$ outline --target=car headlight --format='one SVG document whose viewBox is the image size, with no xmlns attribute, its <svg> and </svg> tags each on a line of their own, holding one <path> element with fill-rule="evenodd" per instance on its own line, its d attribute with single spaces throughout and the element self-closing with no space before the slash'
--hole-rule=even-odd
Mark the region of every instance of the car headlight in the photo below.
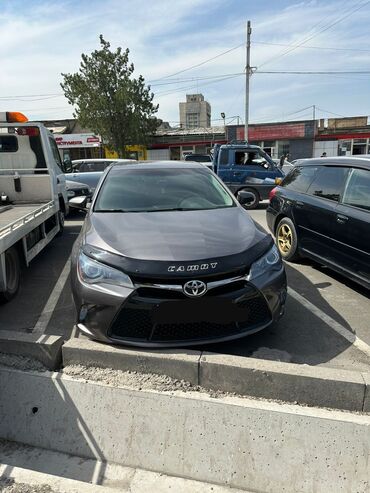
<svg viewBox="0 0 370 493">
<path fill-rule="evenodd" d="M 129 276 L 122 272 L 94 260 L 87 256 L 82 252 L 80 252 L 78 262 L 78 271 L 81 278 L 85 283 L 92 284 L 112 284 L 130 288 L 134 288 L 133 284 Z"/>
<path fill-rule="evenodd" d="M 275 244 L 266 254 L 265 254 L 252 264 L 248 277 L 248 280 L 252 280 L 262 275 L 266 272 L 270 270 L 279 270 L 282 265 L 282 261 L 279 252 Z"/>
<path fill-rule="evenodd" d="M 72 190 L 67 190 L 67 197 L 70 198 L 75 196 L 75 192 Z"/>
</svg>

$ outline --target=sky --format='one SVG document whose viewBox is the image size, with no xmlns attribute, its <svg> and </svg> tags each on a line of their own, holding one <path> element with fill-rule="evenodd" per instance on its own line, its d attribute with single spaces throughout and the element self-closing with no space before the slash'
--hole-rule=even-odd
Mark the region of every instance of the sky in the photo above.
<svg viewBox="0 0 370 493">
<path fill-rule="evenodd" d="M 158 117 L 175 126 L 179 124 L 179 102 L 184 101 L 187 93 L 202 93 L 212 108 L 212 125 L 222 125 L 221 112 L 225 112 L 227 125 L 244 121 L 245 96 L 246 20 L 252 23 L 251 48 L 251 65 L 255 69 L 250 81 L 250 122 L 289 121 L 313 118 L 313 104 L 316 118 L 341 116 L 370 115 L 370 0 L 309 0 L 294 1 L 280 0 L 113 0 L 0 0 L 0 111 L 23 111 L 31 120 L 72 118 L 73 110 L 64 97 L 60 85 L 62 73 L 72 73 L 78 70 L 82 53 L 88 54 L 98 47 L 100 33 L 115 47 L 130 48 L 130 59 L 135 65 L 135 77 L 141 73 L 155 94 L 154 102 L 159 104 Z M 272 71 L 325 72 L 368 71 L 368 74 L 287 74 L 265 73 Z"/>
</svg>

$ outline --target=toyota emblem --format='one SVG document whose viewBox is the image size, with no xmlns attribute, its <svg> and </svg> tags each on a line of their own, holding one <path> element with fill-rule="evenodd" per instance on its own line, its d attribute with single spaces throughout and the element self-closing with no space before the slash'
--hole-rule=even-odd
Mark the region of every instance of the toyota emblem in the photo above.
<svg viewBox="0 0 370 493">
<path fill-rule="evenodd" d="M 201 281 L 197 280 L 193 280 L 186 282 L 184 285 L 183 290 L 185 294 L 186 295 L 190 297 L 197 297 L 201 296 L 205 294 L 207 290 L 207 287 L 205 283 Z"/>
</svg>

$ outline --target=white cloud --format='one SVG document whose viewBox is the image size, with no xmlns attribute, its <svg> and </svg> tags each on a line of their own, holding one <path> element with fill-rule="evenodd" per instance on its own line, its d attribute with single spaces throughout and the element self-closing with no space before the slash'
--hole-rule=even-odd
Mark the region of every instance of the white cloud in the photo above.
<svg viewBox="0 0 370 493">
<path fill-rule="evenodd" d="M 351 4 L 342 0 L 322 2 L 316 1 L 304 1 L 293 3 L 287 8 L 279 8 L 279 2 L 272 3 L 269 11 L 252 1 L 190 0 L 154 0 L 150 3 L 134 0 L 109 0 L 93 3 L 49 0 L 39 3 L 23 2 L 24 9 L 17 8 L 17 2 L 9 2 L 0 15 L 2 56 L 0 79 L 0 96 L 60 93 L 61 72 L 70 72 L 78 69 L 81 52 L 89 52 L 98 47 L 98 37 L 101 32 L 112 44 L 113 49 L 118 46 L 129 47 L 137 74 L 141 72 L 148 81 L 160 78 L 197 64 L 243 42 L 245 30 L 245 18 L 252 12 L 252 65 L 259 66 L 275 56 L 277 60 L 267 64 L 262 69 L 346 70 L 370 68 L 369 53 L 361 52 L 314 50 L 298 48 L 288 55 L 278 58 L 288 47 L 258 44 L 253 41 L 290 44 L 299 42 L 350 10 Z M 292 110 L 315 104 L 339 113 L 350 114 L 363 113 L 367 95 L 365 82 L 361 82 L 361 77 L 298 76 L 256 75 L 251 83 L 251 117 L 256 119 L 266 116 L 286 113 L 285 108 Z M 243 76 L 223 82 L 199 81 L 181 81 L 176 85 L 151 86 L 158 94 L 157 100 L 160 104 L 159 116 L 170 121 L 178 121 L 178 103 L 185 98 L 186 89 L 165 96 L 158 93 L 185 87 L 195 86 L 191 91 L 202 91 L 212 106 L 214 120 L 224 110 L 229 116 L 244 115 Z M 352 48 L 365 48 L 369 46 L 370 37 L 367 27 L 370 21 L 370 8 L 364 9 L 309 41 L 307 45 Z M 72 112 L 63 96 L 41 101 L 0 101 L 1 109 L 26 109 L 31 118 L 71 117 Z M 175 76 L 180 79 L 241 72 L 245 64 L 245 53 L 242 47 L 200 67 Z M 222 8 L 225 14 L 219 18 Z"/>
</svg>

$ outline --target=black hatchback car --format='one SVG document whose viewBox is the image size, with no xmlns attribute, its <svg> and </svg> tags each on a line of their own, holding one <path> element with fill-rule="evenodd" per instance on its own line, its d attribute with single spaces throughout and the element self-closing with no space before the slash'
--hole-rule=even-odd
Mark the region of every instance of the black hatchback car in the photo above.
<svg viewBox="0 0 370 493">
<path fill-rule="evenodd" d="M 267 224 L 276 237 L 276 242 L 282 257 L 286 260 L 295 261 L 301 256 L 309 257 L 331 268 L 370 289 L 370 158 L 332 157 L 334 158 L 310 159 L 299 165 L 286 176 L 280 186 L 273 189 L 270 194 L 270 204 L 267 210 Z"/>
</svg>

